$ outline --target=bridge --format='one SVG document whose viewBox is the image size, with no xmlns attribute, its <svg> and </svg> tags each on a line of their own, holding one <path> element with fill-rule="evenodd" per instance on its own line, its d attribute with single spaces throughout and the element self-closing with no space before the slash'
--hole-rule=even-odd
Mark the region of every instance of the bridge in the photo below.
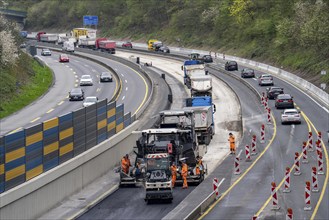
<svg viewBox="0 0 329 220">
<path fill-rule="evenodd" d="M 27 12 L 12 10 L 8 9 L 0 8 L 0 15 L 3 15 L 6 19 L 14 21 L 23 26 L 25 25 L 25 21 L 27 16 Z"/>
</svg>

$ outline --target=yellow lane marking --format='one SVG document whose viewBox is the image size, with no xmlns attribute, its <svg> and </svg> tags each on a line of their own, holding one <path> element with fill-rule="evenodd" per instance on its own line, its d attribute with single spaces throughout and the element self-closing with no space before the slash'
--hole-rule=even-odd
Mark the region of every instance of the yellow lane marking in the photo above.
<svg viewBox="0 0 329 220">
<path fill-rule="evenodd" d="M 256 216 L 259 216 L 263 211 L 271 200 L 272 198 L 272 196 L 269 196 L 269 197 L 263 205 L 259 210 L 260 211 L 256 212 Z M 277 184 L 276 190 L 280 189 L 283 184 L 284 184 L 285 178 L 286 177 L 284 177 L 279 184 L 278 186 Z M 311 128 L 308 122 L 307 122 L 303 112 L 301 112 L 302 115 L 307 123 L 308 129 L 308 131 L 311 131 Z M 290 173 L 292 172 L 295 167 L 295 163 L 293 163 L 292 167 L 290 169 Z M 298 158 L 299 161 L 302 156 L 302 153 L 301 153 Z"/>
<path fill-rule="evenodd" d="M 29 122 L 32 123 L 40 119 L 40 117 L 38 117 L 36 118 Z"/>
<path fill-rule="evenodd" d="M 51 109 L 46 112 L 47 113 L 49 113 L 53 111 L 55 109 Z"/>
<path fill-rule="evenodd" d="M 57 104 L 58 105 L 60 105 L 64 103 L 64 101 L 62 101 Z"/>
<path fill-rule="evenodd" d="M 8 133 L 8 134 L 12 134 L 22 129 L 22 127 L 20 127 L 16 129 Z"/>
<path fill-rule="evenodd" d="M 271 145 L 274 140 L 276 136 L 277 131 L 276 121 L 272 113 L 271 112 L 271 116 L 273 123 L 274 128 L 273 126 L 274 132 L 273 130 L 273 135 L 269 142 L 265 148 L 259 155 L 255 160 L 237 180 L 222 194 L 220 198 L 207 209 L 198 219 L 199 220 L 204 218 L 227 194 L 241 181 L 256 164 L 260 158 L 264 155 Z"/>
</svg>

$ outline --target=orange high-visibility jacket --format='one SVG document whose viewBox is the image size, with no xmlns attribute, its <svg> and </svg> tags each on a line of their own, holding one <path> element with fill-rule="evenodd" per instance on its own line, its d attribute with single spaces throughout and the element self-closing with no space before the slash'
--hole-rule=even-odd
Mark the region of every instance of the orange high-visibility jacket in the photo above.
<svg viewBox="0 0 329 220">
<path fill-rule="evenodd" d="M 188 170 L 187 164 L 184 163 L 182 167 L 182 176 L 185 176 L 186 178 Z"/>
<path fill-rule="evenodd" d="M 174 164 L 173 166 L 172 164 L 171 169 L 172 176 L 176 176 L 177 174 L 177 168 Z"/>
<path fill-rule="evenodd" d="M 228 140 L 230 142 L 230 146 L 231 148 L 235 147 L 235 139 L 234 135 L 231 135 Z"/>
</svg>

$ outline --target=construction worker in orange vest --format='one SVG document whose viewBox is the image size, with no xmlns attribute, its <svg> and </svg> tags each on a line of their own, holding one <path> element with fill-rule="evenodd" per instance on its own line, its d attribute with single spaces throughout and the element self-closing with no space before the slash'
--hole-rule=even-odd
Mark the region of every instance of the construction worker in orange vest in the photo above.
<svg viewBox="0 0 329 220">
<path fill-rule="evenodd" d="M 196 175 L 200 175 L 201 174 L 201 170 L 203 170 L 203 168 L 202 157 L 198 156 L 196 158 L 197 161 L 196 166 Z"/>
<path fill-rule="evenodd" d="M 127 161 L 127 157 L 125 154 L 121 160 L 121 168 L 122 172 L 128 175 L 129 169 L 129 158 Z"/>
<path fill-rule="evenodd" d="M 231 133 L 229 133 L 229 138 L 228 140 L 230 144 L 230 154 L 236 154 L 235 141 L 235 136 Z"/>
<path fill-rule="evenodd" d="M 171 167 L 172 181 L 172 187 L 176 186 L 175 185 L 176 180 L 177 176 L 177 167 L 174 162 Z"/>
<path fill-rule="evenodd" d="M 182 173 L 183 183 L 183 187 L 182 187 L 183 189 L 188 188 L 187 181 L 188 167 L 186 163 L 185 162 L 184 160 L 182 163 Z"/>
</svg>

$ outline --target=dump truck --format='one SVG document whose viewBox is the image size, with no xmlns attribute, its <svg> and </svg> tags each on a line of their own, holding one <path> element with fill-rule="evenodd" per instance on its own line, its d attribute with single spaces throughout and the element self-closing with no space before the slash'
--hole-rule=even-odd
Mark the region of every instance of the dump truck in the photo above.
<svg viewBox="0 0 329 220">
<path fill-rule="evenodd" d="M 190 81 L 191 95 L 192 97 L 201 96 L 208 96 L 212 97 L 212 77 L 206 73 L 208 75 L 203 75 L 203 71 L 201 74 L 195 74 L 191 76 L 190 77 Z"/>
<path fill-rule="evenodd" d="M 43 42 L 54 43 L 58 41 L 58 35 L 56 34 L 41 34 L 40 37 L 40 41 Z"/>
<path fill-rule="evenodd" d="M 206 73 L 204 64 L 199 63 L 197 60 L 186 60 L 188 61 L 184 61 L 184 63 L 182 67 L 182 69 L 184 72 L 184 83 L 190 90 L 191 88 L 191 77 L 194 76 L 203 76 L 207 75 L 207 71 Z"/>
<path fill-rule="evenodd" d="M 159 40 L 155 39 L 150 39 L 150 41 L 149 39 L 147 43 L 148 45 L 148 50 L 154 51 L 155 50 L 154 43 L 157 42 L 161 42 Z"/>
<path fill-rule="evenodd" d="M 116 46 L 116 42 L 108 40 L 104 40 L 102 41 L 98 41 L 98 49 L 102 51 L 103 52 L 107 52 L 113 54 L 115 54 L 116 48 L 115 50 Z"/>
<path fill-rule="evenodd" d="M 97 46 L 95 46 L 96 44 L 96 39 L 94 38 L 90 38 L 82 37 L 84 38 L 80 38 L 78 41 L 78 47 L 84 48 L 88 48 L 93 49 Z"/>
</svg>

